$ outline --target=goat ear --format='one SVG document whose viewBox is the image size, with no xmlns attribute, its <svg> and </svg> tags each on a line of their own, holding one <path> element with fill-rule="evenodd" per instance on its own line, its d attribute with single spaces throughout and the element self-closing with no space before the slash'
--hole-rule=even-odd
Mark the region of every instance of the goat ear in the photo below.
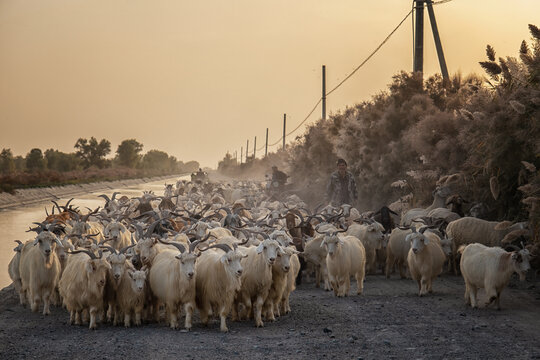
<svg viewBox="0 0 540 360">
<path fill-rule="evenodd" d="M 225 265 L 229 263 L 229 261 L 226 255 L 223 255 L 220 259 L 221 263 L 225 264 Z"/>
<path fill-rule="evenodd" d="M 259 254 L 263 252 L 264 248 L 264 246 L 262 242 L 261 245 L 260 243 L 256 249 L 256 253 Z"/>
<path fill-rule="evenodd" d="M 375 227 L 373 225 L 369 225 L 367 228 L 367 231 L 371 232 L 375 231 Z"/>
<path fill-rule="evenodd" d="M 127 272 L 131 279 L 132 278 L 133 280 L 133 271 L 132 270 L 128 270 Z"/>
<path fill-rule="evenodd" d="M 413 234 L 408 234 L 407 236 L 406 234 L 405 241 L 408 242 L 409 242 L 411 238 L 411 235 Z"/>
<path fill-rule="evenodd" d="M 430 242 L 429 241 L 428 237 L 424 236 L 423 239 L 424 244 L 426 245 Z"/>
<path fill-rule="evenodd" d="M 340 245 L 343 245 L 344 243 L 343 239 L 339 239 L 339 241 L 338 241 Z"/>
<path fill-rule="evenodd" d="M 326 243 L 325 239 L 323 239 L 323 241 L 321 243 L 320 247 L 324 247 L 324 246 Z"/>
</svg>

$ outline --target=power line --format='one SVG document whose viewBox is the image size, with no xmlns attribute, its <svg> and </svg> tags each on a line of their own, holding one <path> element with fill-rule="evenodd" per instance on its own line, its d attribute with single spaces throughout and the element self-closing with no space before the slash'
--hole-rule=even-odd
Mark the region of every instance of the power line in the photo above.
<svg viewBox="0 0 540 360">
<path fill-rule="evenodd" d="M 336 86 L 327 93 L 327 96 L 334 92 L 336 90 L 344 83 L 350 78 L 368 61 L 375 55 L 378 51 L 390 38 L 398 29 L 409 16 L 413 12 L 412 8 L 401 21 L 391 32 L 377 47 L 363 62 L 359 65 Z M 444 1 L 450 1 L 448 0 L 441 0 Z"/>
<path fill-rule="evenodd" d="M 330 95 L 342 85 L 349 79 L 365 64 L 375 55 L 399 28 L 408 17 L 413 13 L 414 9 L 414 0 L 413 5 L 411 9 L 399 23 L 379 45 L 372 51 L 368 57 L 349 74 L 336 86 L 326 93 L 326 96 Z M 319 99 L 312 109 L 304 119 L 290 132 L 286 133 L 285 137 L 289 136 L 295 132 L 306 122 L 316 109 L 321 102 L 323 98 L 319 98 Z M 432 5 L 438 5 L 453 1 L 454 0 L 441 0 L 436 2 L 432 2 Z M 277 140 L 267 146 L 271 147 L 279 144 L 283 139 L 283 135 Z M 413 42 L 414 40 L 414 17 L 413 19 Z M 257 151 L 264 149 L 266 145 L 257 149 Z"/>
</svg>

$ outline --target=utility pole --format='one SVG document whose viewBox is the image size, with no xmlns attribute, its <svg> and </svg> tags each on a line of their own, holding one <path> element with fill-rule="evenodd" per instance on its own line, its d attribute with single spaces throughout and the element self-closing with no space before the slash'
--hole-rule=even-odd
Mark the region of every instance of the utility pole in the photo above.
<svg viewBox="0 0 540 360">
<path fill-rule="evenodd" d="M 246 148 L 246 163 L 248 163 L 248 155 L 249 143 L 249 139 L 247 139 Z"/>
<path fill-rule="evenodd" d="M 268 128 L 266 128 L 266 138 L 265 153 L 265 157 L 267 157 L 268 143 Z"/>
<path fill-rule="evenodd" d="M 449 80 L 449 76 L 447 68 L 443 50 L 439 34 L 434 12 L 432 3 L 433 4 L 432 0 L 427 0 L 426 2 L 434 39 L 441 70 L 442 75 L 444 80 L 447 81 Z"/>
<path fill-rule="evenodd" d="M 243 147 L 241 147 L 241 153 L 240 162 L 240 166 L 242 164 L 243 154 Z"/>
<path fill-rule="evenodd" d="M 423 72 L 423 36 L 424 32 L 423 28 L 424 24 L 424 0 L 415 0 L 415 36 L 414 53 L 414 57 L 413 72 Z"/>
<path fill-rule="evenodd" d="M 325 120 L 326 120 L 326 68 L 324 64 L 322 67 L 322 119 Z"/>
<path fill-rule="evenodd" d="M 415 17 L 416 21 L 415 26 L 414 61 L 413 68 L 413 72 L 423 72 L 423 53 L 424 31 L 424 2 L 428 10 L 432 31 L 442 75 L 445 81 L 449 81 L 449 76 L 443 50 L 434 13 L 432 0 L 415 0 L 415 10 L 416 12 Z"/>
<path fill-rule="evenodd" d="M 283 125 L 283 150 L 285 150 L 285 145 L 286 129 L 286 114 L 284 114 Z"/>
<path fill-rule="evenodd" d="M 253 158 L 255 161 L 256 153 L 256 147 L 257 137 L 255 136 L 254 141 L 253 154 Z"/>
</svg>

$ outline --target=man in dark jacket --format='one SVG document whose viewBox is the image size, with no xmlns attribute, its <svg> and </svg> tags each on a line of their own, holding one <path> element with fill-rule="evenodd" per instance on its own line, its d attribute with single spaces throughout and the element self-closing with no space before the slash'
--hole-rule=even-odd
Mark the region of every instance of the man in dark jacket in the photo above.
<svg viewBox="0 0 540 360">
<path fill-rule="evenodd" d="M 347 170 L 347 162 L 343 159 L 338 159 L 337 164 L 337 171 L 333 172 L 330 177 L 330 180 L 327 186 L 326 196 L 328 201 L 334 206 L 339 206 L 343 204 L 347 204 L 354 205 L 358 197 L 356 185 L 353 174 Z"/>
</svg>

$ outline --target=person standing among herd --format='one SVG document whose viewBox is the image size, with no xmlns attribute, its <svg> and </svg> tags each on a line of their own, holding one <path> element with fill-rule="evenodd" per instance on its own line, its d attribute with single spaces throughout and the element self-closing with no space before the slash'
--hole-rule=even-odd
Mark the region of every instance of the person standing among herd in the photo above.
<svg viewBox="0 0 540 360">
<path fill-rule="evenodd" d="M 358 196 L 356 185 L 353 174 L 347 170 L 347 162 L 341 158 L 337 162 L 337 170 L 330 175 L 330 179 L 326 191 L 326 199 L 334 206 L 340 206 L 343 204 L 347 204 L 352 205 L 357 200 Z"/>
</svg>

